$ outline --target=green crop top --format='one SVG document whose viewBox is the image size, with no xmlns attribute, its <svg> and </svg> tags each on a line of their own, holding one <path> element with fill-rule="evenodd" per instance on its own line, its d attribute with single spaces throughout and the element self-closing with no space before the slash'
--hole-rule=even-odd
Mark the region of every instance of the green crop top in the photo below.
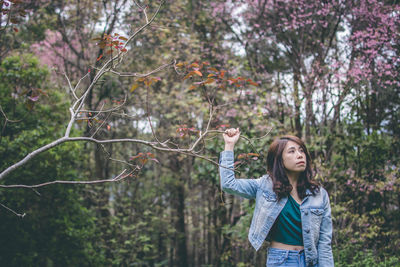
<svg viewBox="0 0 400 267">
<path fill-rule="evenodd" d="M 300 205 L 289 195 L 288 200 L 275 222 L 270 232 L 270 239 L 284 244 L 292 245 L 303 246 L 302 226 L 301 221 Z"/>
</svg>

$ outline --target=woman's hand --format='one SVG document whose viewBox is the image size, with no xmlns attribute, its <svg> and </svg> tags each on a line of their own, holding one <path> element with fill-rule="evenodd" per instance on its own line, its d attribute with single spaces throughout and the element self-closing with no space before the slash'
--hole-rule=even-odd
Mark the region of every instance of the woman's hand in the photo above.
<svg viewBox="0 0 400 267">
<path fill-rule="evenodd" d="M 239 128 L 233 129 L 235 128 L 231 128 L 224 131 L 223 136 L 225 143 L 225 151 L 233 151 L 234 149 L 234 147 L 240 136 L 240 133 Z"/>
</svg>

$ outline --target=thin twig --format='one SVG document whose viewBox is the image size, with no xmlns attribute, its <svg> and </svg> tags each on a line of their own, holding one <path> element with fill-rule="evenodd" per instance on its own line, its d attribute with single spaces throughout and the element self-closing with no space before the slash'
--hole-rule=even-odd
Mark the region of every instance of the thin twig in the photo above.
<svg viewBox="0 0 400 267">
<path fill-rule="evenodd" d="M 6 121 L 13 123 L 16 123 L 22 121 L 20 120 L 12 120 L 8 119 L 8 118 L 2 108 L 0 104 L 0 111 L 4 117 L 5 117 Z"/>
<path fill-rule="evenodd" d="M 240 171 L 239 171 L 234 168 L 233 169 L 226 166 L 222 165 L 215 161 L 211 160 L 211 159 L 204 156 L 203 156 L 196 154 L 192 153 L 194 152 L 187 153 L 189 152 L 179 152 L 182 154 L 190 156 L 197 157 L 210 162 L 219 167 L 224 168 L 230 170 L 231 170 L 240 174 Z"/>
<path fill-rule="evenodd" d="M 270 133 L 273 128 L 272 126 L 271 126 L 267 133 L 264 135 L 260 137 L 252 138 L 249 140 L 257 140 L 265 138 L 266 136 L 270 134 Z"/>
<path fill-rule="evenodd" d="M 81 109 L 80 112 L 84 112 L 89 113 L 89 112 L 94 113 L 105 113 L 115 111 L 119 109 L 125 105 L 127 99 L 127 95 L 125 95 L 124 100 L 121 104 L 112 108 L 106 110 L 102 110 L 103 106 L 104 108 L 104 103 L 101 109 L 99 110 L 87 110 Z"/>
<path fill-rule="evenodd" d="M 194 149 L 203 138 L 208 134 L 211 121 L 213 117 L 214 112 L 212 104 L 209 104 L 209 117 L 206 128 L 203 134 L 200 130 L 199 138 L 195 141 L 195 142 L 190 149 L 192 152 Z"/>
<path fill-rule="evenodd" d="M 69 78 L 65 72 L 64 75 L 68 83 L 69 88 L 73 95 L 76 100 L 78 100 L 78 98 L 75 92 L 74 88 L 73 88 Z"/>
<path fill-rule="evenodd" d="M 94 133 L 91 135 L 92 138 L 96 135 L 100 128 L 102 128 L 103 124 L 104 125 L 111 115 L 111 111 L 110 113 L 108 113 L 106 117 L 102 122 L 100 125 L 101 126 L 98 126 Z"/>
<path fill-rule="evenodd" d="M 1 206 L 14 214 L 19 217 L 24 218 L 24 216 L 27 214 L 25 213 L 21 214 L 16 212 L 8 207 L 1 203 L 0 204 Z"/>
<path fill-rule="evenodd" d="M 3 134 L 7 126 L 7 124 L 8 122 L 13 123 L 19 122 L 22 120 L 12 120 L 8 119 L 7 115 L 6 115 L 1 106 L 0 104 L 0 111 L 4 117 L 5 119 L 5 121 L 0 134 L 0 142 L 3 136 Z"/>
<path fill-rule="evenodd" d="M 161 143 L 157 137 L 155 133 L 154 128 L 153 128 L 150 116 L 149 105 L 149 86 L 147 86 L 146 95 L 146 116 L 148 120 L 151 130 L 153 136 L 158 143 L 161 144 Z"/>
<path fill-rule="evenodd" d="M 109 70 L 111 73 L 121 77 L 133 77 L 144 78 L 149 76 L 153 74 L 161 71 L 170 66 L 173 66 L 175 61 L 172 61 L 174 62 L 164 64 L 153 70 L 149 72 L 144 74 L 136 73 L 121 73 L 113 70 Z"/>
<path fill-rule="evenodd" d="M 114 158 L 109 157 L 109 160 L 125 164 L 131 167 L 135 167 L 136 169 L 137 165 L 132 164 L 126 161 L 117 159 L 112 159 Z"/>
</svg>

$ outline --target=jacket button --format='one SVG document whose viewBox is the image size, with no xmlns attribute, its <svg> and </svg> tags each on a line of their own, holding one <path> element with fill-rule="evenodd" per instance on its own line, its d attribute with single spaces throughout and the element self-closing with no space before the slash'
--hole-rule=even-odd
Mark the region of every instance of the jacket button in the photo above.
<svg viewBox="0 0 400 267">
<path fill-rule="evenodd" d="M 308 233 L 310 232 L 310 229 L 306 229 L 305 232 Z"/>
<path fill-rule="evenodd" d="M 308 251 L 311 251 L 311 247 L 310 248 L 309 246 Z"/>
<path fill-rule="evenodd" d="M 308 215 L 308 211 L 305 211 L 305 215 Z"/>
</svg>

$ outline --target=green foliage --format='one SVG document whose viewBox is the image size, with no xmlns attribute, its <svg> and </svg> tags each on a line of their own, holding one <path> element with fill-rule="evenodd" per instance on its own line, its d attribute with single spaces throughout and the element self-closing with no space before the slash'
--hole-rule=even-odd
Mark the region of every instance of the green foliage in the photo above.
<svg viewBox="0 0 400 267">
<path fill-rule="evenodd" d="M 0 69 L 0 80 L 2 81 L 0 85 L 0 96 L 3 100 L 1 104 L 3 109 L 9 111 L 8 115 L 11 120 L 17 120 L 26 115 L 34 106 L 35 102 L 46 94 L 44 90 L 45 83 L 44 82 L 48 72 L 47 68 L 41 67 L 39 65 L 39 60 L 30 54 L 25 54 L 19 55 L 17 54 L 6 58 L 1 62 Z M 0 119 L 4 122 L 4 116 Z M 25 109 L 21 107 L 25 105 Z"/>
<path fill-rule="evenodd" d="M 370 267 L 374 266 L 385 267 L 398 266 L 400 263 L 400 258 L 396 255 L 386 255 L 378 256 L 372 250 L 363 248 L 363 245 L 358 245 L 347 243 L 348 244 L 338 247 L 333 247 L 335 266 L 342 267 L 346 266 L 357 267 Z"/>
<path fill-rule="evenodd" d="M 81 197 L 84 188 L 59 185 L 54 185 L 33 190 L 25 189 L 0 189 L 0 202 L 18 212 L 26 213 L 25 218 L 20 218 L 3 208 L 0 212 L 1 220 L 0 231 L 1 235 L 0 242 L 3 249 L 0 255 L 0 266 L 89 266 L 98 262 L 99 258 L 94 256 L 95 250 L 90 241 L 93 236 L 95 227 L 91 212 L 82 205 Z M 2 97 L 0 103 L 4 112 L 10 120 L 19 120 L 6 124 L 0 140 L 0 169 L 4 169 L 23 157 L 33 150 L 50 142 L 63 134 L 64 127 L 60 127 L 66 120 L 66 104 L 64 100 L 65 96 L 56 90 L 50 92 L 33 108 L 25 107 L 26 99 L 12 98 L 13 86 L 18 86 L 22 88 L 42 87 L 46 82 L 47 69 L 38 66 L 38 61 L 30 55 L 21 55 L 7 58 L 2 62 L 1 81 L 0 85 Z M 30 185 L 55 180 L 75 180 L 80 178 L 78 157 L 82 158 L 80 154 L 82 146 L 76 143 L 66 143 L 42 154 L 11 174 L 3 181 L 7 184 L 25 184 Z M 3 127 L 5 122 L 4 116 L 1 121 Z"/>
<path fill-rule="evenodd" d="M 398 166 L 399 158 L 397 154 L 392 153 L 393 147 L 398 146 L 398 139 L 382 131 L 366 132 L 364 126 L 359 122 L 341 122 L 341 129 L 334 134 L 324 136 L 321 141 L 330 137 L 333 141 L 331 158 L 328 162 L 320 160 L 317 166 L 319 170 L 318 177 L 324 177 L 323 182 L 331 197 L 332 212 L 334 227 L 334 239 L 333 243 L 335 259 L 338 266 L 395 266 L 400 259 L 396 254 L 396 248 L 399 244 L 400 233 L 398 226 L 400 215 L 397 207 L 400 184 Z M 321 155 L 327 155 L 327 150 L 325 146 L 322 151 L 317 147 L 313 148 Z"/>
<path fill-rule="evenodd" d="M 293 74 L 291 60 L 276 43 L 264 38 L 255 39 L 244 48 L 234 38 L 228 24 L 215 19 L 210 3 L 205 4 L 201 1 L 167 1 L 153 27 L 135 38 L 122 63 L 115 70 L 122 73 L 145 73 L 171 60 L 208 62 L 234 76 L 240 75 L 263 81 L 261 87 L 213 88 L 208 91 L 217 105 L 230 103 L 217 110 L 210 128 L 223 130 L 227 127 L 240 127 L 242 135 L 251 139 L 251 144 L 243 139 L 237 145 L 235 155 L 256 153 L 260 156 L 237 158 L 238 177 L 256 178 L 264 174 L 266 150 L 274 137 L 282 134 L 307 132 L 306 138 L 312 155 L 316 177 L 330 193 L 334 226 L 334 255 L 337 266 L 395 266 L 400 264 L 397 249 L 400 245 L 399 182 L 399 88 L 365 88 L 369 81 L 343 88 L 328 87 L 329 95 L 340 98 L 343 89 L 351 95 L 340 106 L 339 115 L 327 115 L 324 121 L 318 121 L 320 113 L 310 114 L 301 109 L 308 103 L 303 99 L 296 99 L 295 93 L 285 79 Z M 220 191 L 218 168 L 210 162 L 174 154 L 158 153 L 136 145 L 118 144 L 101 147 L 111 154 L 103 155 L 98 146 L 67 143 L 47 151 L 6 178 L 2 183 L 35 184 L 57 179 L 78 180 L 84 177 L 108 178 L 122 169 L 120 164 L 106 162 L 107 157 L 125 159 L 151 151 L 160 163 L 148 160 L 139 176 L 120 183 L 87 187 L 66 185 L 49 186 L 36 191 L 25 189 L 0 189 L 0 202 L 19 212 L 28 213 L 22 220 L 5 209 L 0 208 L 0 265 L 17 266 L 177 266 L 186 259 L 188 266 L 265 266 L 265 254 L 252 249 L 246 238 L 255 202 L 230 196 Z M 0 140 L 0 170 L 16 162 L 33 150 L 61 136 L 69 117 L 67 95 L 56 88 L 66 85 L 64 80 L 58 86 L 49 82 L 47 69 L 33 56 L 22 52 L 35 39 L 43 40 L 47 28 L 61 34 L 59 49 L 70 46 L 76 48 L 63 62 L 70 77 L 81 77 L 89 65 L 99 66 L 108 55 L 98 58 L 104 51 L 94 50 L 88 39 L 100 36 L 97 24 L 103 13 L 110 15 L 106 31 L 113 32 L 111 24 L 128 32 L 143 25 L 144 12 L 133 13 L 131 8 L 120 8 L 128 12 L 124 18 L 118 16 L 118 6 L 110 1 L 70 1 L 62 5 L 53 1 L 36 12 L 27 25 L 21 25 L 16 43 L 5 41 L 0 47 L 2 57 L 6 45 L 12 47 L 20 46 L 20 51 L 0 60 L 0 105 L 11 122 L 0 116 L 1 135 Z M 199 74 L 185 80 L 174 72 L 164 72 L 160 82 L 145 87 L 145 78 L 140 82 L 118 77 L 113 74 L 105 75 L 96 86 L 87 109 L 98 109 L 105 100 L 116 104 L 127 94 L 126 106 L 109 117 L 112 131 L 99 131 L 100 138 L 121 137 L 152 139 L 145 114 L 150 111 L 156 136 L 161 140 L 169 140 L 183 147 L 193 141 L 199 129 L 204 129 L 208 114 L 204 85 L 188 90 Z M 200 151 L 216 162 L 223 147 L 223 140 L 217 135 L 208 137 Z M 88 133 L 90 129 L 79 123 L 73 130 L 75 134 Z M 327 103 L 328 111 L 332 102 L 322 99 L 322 103 L 316 102 L 312 111 Z M 300 41 L 290 35 L 295 53 Z M 308 46 L 304 59 L 315 53 Z M 153 10 L 157 3 L 152 1 L 145 10 Z M 8 32 L 1 40 L 10 40 L 14 37 Z M 322 86 L 313 93 L 325 95 Z M 264 139 L 256 139 L 272 129 Z M 298 98 L 307 97 L 305 90 Z M 179 137 L 179 128 L 186 133 Z M 276 74 L 271 78 L 266 72 Z M 299 126 L 295 120 L 299 116 Z"/>
</svg>

